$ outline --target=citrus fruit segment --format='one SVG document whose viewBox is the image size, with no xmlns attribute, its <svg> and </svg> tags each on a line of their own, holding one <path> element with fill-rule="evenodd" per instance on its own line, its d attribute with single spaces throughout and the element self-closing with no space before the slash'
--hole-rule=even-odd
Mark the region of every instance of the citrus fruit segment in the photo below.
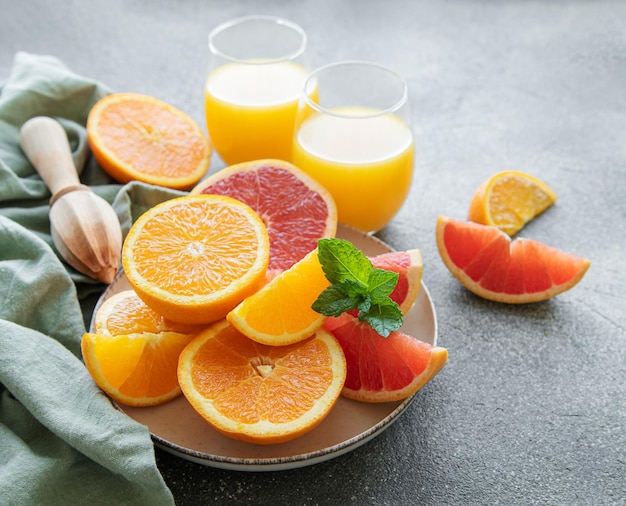
<svg viewBox="0 0 626 506">
<path fill-rule="evenodd" d="M 347 376 L 342 393 L 345 397 L 364 402 L 387 402 L 401 400 L 417 392 L 441 370 L 448 360 L 448 353 L 447 349 L 426 343 L 399 331 L 394 331 L 386 338 L 379 335 L 369 324 L 360 322 L 353 316 L 345 313 L 338 317 L 329 317 L 323 327 L 335 336 L 343 349 L 347 365 Z"/>
<path fill-rule="evenodd" d="M 149 333 L 174 332 L 185 334 L 197 334 L 203 327 L 170 321 L 154 311 L 143 302 L 133 290 L 124 290 L 106 299 L 97 309 L 94 319 L 94 333 L 114 335 L 149 332 Z"/>
<path fill-rule="evenodd" d="M 213 195 L 188 196 L 166 201 L 150 209 L 138 218 L 129 231 L 122 248 L 122 262 L 129 283 L 142 300 L 156 312 L 173 321 L 190 324 L 208 323 L 222 318 L 246 297 L 257 291 L 264 282 L 269 256 L 269 240 L 264 224 L 253 210 L 245 204 L 229 197 Z"/>
<path fill-rule="evenodd" d="M 269 345 L 285 345 L 294 343 L 310 336 L 322 326 L 326 317 L 314 311 L 311 307 L 321 292 L 329 285 L 318 258 L 317 249 L 315 249 L 294 265 L 274 278 L 257 292 L 244 300 L 227 315 L 228 321 L 242 333 L 254 341 Z"/>
<path fill-rule="evenodd" d="M 211 153 L 209 142 L 197 123 L 180 110 L 153 97 L 134 93 L 115 93 L 100 99 L 88 114 L 87 131 L 89 145 L 98 163 L 117 181 L 124 183 L 134 180 L 181 190 L 189 189 L 198 182 L 208 170 Z"/>
<path fill-rule="evenodd" d="M 519 171 L 503 171 L 486 180 L 476 191 L 471 200 L 468 215 L 470 221 L 485 225 L 495 226 L 511 236 L 517 233 L 523 226 L 556 202 L 557 196 L 553 190 L 546 184 L 533 176 Z"/>
<path fill-rule="evenodd" d="M 389 296 L 392 300 L 398 304 L 403 314 L 406 314 L 415 301 L 418 295 L 420 287 L 423 268 L 423 264 L 421 254 L 418 248 L 404 251 L 396 251 L 385 253 L 369 258 L 375 268 L 379 268 L 395 272 L 399 274 L 398 281 L 393 291 Z"/>
<path fill-rule="evenodd" d="M 508 303 L 527 303 L 545 300 L 574 287 L 582 278 L 591 264 L 589 260 L 529 239 L 518 238 L 514 240 L 497 228 L 474 223 L 454 220 L 448 217 L 440 216 L 437 223 L 436 234 L 437 246 L 443 262 L 453 275 L 468 289 L 477 295 L 490 300 Z"/>
<path fill-rule="evenodd" d="M 320 328 L 310 339 L 288 346 L 267 346 L 252 341 L 239 332 L 226 321 L 215 323 L 196 337 L 182 352 L 179 359 L 178 376 L 183 393 L 195 410 L 218 431 L 232 438 L 254 443 L 267 444 L 284 442 L 310 431 L 322 421 L 332 408 L 340 394 L 346 375 L 346 363 L 341 347 L 329 333 Z"/>
<path fill-rule="evenodd" d="M 275 273 L 287 269 L 315 248 L 319 239 L 334 237 L 337 229 L 337 211 L 335 203 L 330 193 L 312 178 L 293 165 L 282 160 L 264 159 L 230 166 L 208 177 L 191 190 L 192 194 L 210 193 L 230 196 L 246 203 L 256 211 L 264 222 L 267 228 L 271 243 L 269 270 Z"/>
<path fill-rule="evenodd" d="M 115 401 L 132 406 L 147 406 L 160 404 L 172 399 L 181 393 L 177 378 L 177 362 L 180 353 L 195 335 L 186 335 L 173 332 L 162 332 L 158 334 L 148 333 L 140 333 L 116 336 L 93 333 L 85 333 L 81 341 L 81 350 L 86 367 L 97 385 Z"/>
</svg>

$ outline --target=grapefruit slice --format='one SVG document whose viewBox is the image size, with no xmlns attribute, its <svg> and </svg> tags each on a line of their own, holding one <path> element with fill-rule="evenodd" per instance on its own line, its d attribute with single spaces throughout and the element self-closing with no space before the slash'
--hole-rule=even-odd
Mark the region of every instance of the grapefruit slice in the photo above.
<svg viewBox="0 0 626 506">
<path fill-rule="evenodd" d="M 418 391 L 438 373 L 448 361 L 448 349 L 426 343 L 399 331 L 392 332 L 387 338 L 380 336 L 369 324 L 360 322 L 352 315 L 345 313 L 338 317 L 329 317 L 323 327 L 334 335 L 339 342 L 345 354 L 347 367 L 347 374 L 342 393 L 345 397 L 364 402 L 387 402 L 400 400 L 408 397 Z"/>
<path fill-rule="evenodd" d="M 507 303 L 527 303 L 545 300 L 574 287 L 583 277 L 591 264 L 589 260 L 530 239 L 518 238 L 513 240 L 505 233 L 495 227 L 457 220 L 440 215 L 437 222 L 436 235 L 437 245 L 443 262 L 453 275 L 468 289 L 477 295 L 490 300 Z"/>
<path fill-rule="evenodd" d="M 191 194 L 215 194 L 229 196 L 244 202 L 257 212 L 266 226 L 270 240 L 270 262 L 268 268 L 270 278 L 277 273 L 288 269 L 317 247 L 317 241 L 322 238 L 330 238 L 335 236 L 337 228 L 337 210 L 334 200 L 329 192 L 315 180 L 293 165 L 284 161 L 272 159 L 264 159 L 230 166 L 205 179 L 192 189 Z"/>
<path fill-rule="evenodd" d="M 406 314 L 415 301 L 418 295 L 420 287 L 423 268 L 421 253 L 418 249 L 412 249 L 404 251 L 394 251 L 382 254 L 372 257 L 368 257 L 374 267 L 388 270 L 399 274 L 398 281 L 394 290 L 390 295 L 391 299 L 398 304 L 403 314 Z"/>
</svg>

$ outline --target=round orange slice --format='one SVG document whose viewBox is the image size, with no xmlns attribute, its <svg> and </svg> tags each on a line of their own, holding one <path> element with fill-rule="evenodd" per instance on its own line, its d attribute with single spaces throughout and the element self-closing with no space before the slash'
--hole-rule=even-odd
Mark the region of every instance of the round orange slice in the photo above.
<svg viewBox="0 0 626 506">
<path fill-rule="evenodd" d="M 259 444 L 269 444 L 285 442 L 308 432 L 318 425 L 330 411 L 340 395 L 346 376 L 346 363 L 340 345 L 332 335 L 321 329 L 308 339 L 289 346 L 269 346 L 256 343 L 240 333 L 225 320 L 214 324 L 195 338 L 182 352 L 179 359 L 178 376 L 183 393 L 195 410 L 217 431 L 232 438 Z"/>
<path fill-rule="evenodd" d="M 245 298 L 257 291 L 263 285 L 269 258 L 269 239 L 263 222 L 249 206 L 231 197 L 212 195 L 189 195 L 166 201 L 150 209 L 138 218 L 129 231 L 122 248 L 122 264 L 129 283 L 141 299 L 157 313 L 172 321 L 190 324 L 208 323 L 222 318 Z"/>
<path fill-rule="evenodd" d="M 281 160 L 265 159 L 230 166 L 204 179 L 190 192 L 193 194 L 210 193 L 230 196 L 246 203 L 257 212 L 267 227 L 271 245 L 269 271 L 274 275 L 290 267 L 315 248 L 319 239 L 335 237 L 337 227 L 337 207 L 329 191 L 308 175 L 290 163 Z"/>
<path fill-rule="evenodd" d="M 113 178 L 122 183 L 136 180 L 151 184 L 183 190 L 191 188 L 202 178 L 209 168 L 211 153 L 209 142 L 197 123 L 180 110 L 154 97 L 133 93 L 115 93 L 100 99 L 89 113 L 87 124 L 88 142 L 96 160 Z"/>
<path fill-rule="evenodd" d="M 529 222 L 556 202 L 557 196 L 553 190 L 545 183 L 531 175 L 518 171 L 503 171 L 491 177 L 482 184 L 472 197 L 468 214 L 468 219 L 479 224 L 495 226 L 511 236 L 515 234 Z"/>
<path fill-rule="evenodd" d="M 582 279 L 591 264 L 589 260 L 554 248 L 534 240 L 519 238 L 513 240 L 498 228 L 474 223 L 455 220 L 441 215 L 437 223 L 436 234 L 437 246 L 443 262 L 453 275 L 469 290 L 477 295 L 490 300 L 507 303 L 527 303 L 545 300 L 572 288 Z"/>
</svg>

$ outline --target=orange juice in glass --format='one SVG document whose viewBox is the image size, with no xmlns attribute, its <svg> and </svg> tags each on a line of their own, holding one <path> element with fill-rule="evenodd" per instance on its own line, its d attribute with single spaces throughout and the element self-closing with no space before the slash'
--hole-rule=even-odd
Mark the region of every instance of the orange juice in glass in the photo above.
<svg viewBox="0 0 626 506">
<path fill-rule="evenodd" d="M 306 59 L 306 34 L 298 25 L 283 19 L 270 16 L 248 16 L 223 23 L 209 34 L 210 63 L 204 93 L 207 128 L 213 146 L 224 162 L 228 164 L 263 158 L 275 158 L 290 160 L 294 123 L 299 97 L 308 73 L 308 65 Z"/>
<path fill-rule="evenodd" d="M 292 154 L 292 162 L 315 178 L 329 190 L 337 203 L 339 221 L 366 232 L 375 232 L 384 227 L 399 210 L 408 196 L 413 176 L 414 154 L 414 141 L 410 121 L 407 87 L 403 79 L 387 68 L 373 63 L 352 61 L 330 64 L 315 71 L 307 79 L 297 115 Z M 313 97 L 310 90 L 315 90 Z"/>
</svg>

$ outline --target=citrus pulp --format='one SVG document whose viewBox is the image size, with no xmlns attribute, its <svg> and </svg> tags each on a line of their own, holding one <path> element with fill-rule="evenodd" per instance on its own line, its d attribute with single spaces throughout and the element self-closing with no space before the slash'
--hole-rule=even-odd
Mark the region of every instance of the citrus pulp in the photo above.
<svg viewBox="0 0 626 506">
<path fill-rule="evenodd" d="M 172 321 L 191 324 L 209 323 L 223 317 L 246 297 L 257 291 L 264 283 L 269 257 L 269 239 L 263 222 L 249 206 L 229 197 L 214 195 L 188 195 L 166 201 L 150 209 L 138 218 L 131 228 L 124 242 L 122 253 L 122 262 L 127 279 L 140 298 L 157 313 Z"/>
<path fill-rule="evenodd" d="M 178 368 L 179 383 L 185 396 L 196 411 L 216 430 L 229 437 L 259 444 L 270 444 L 288 441 L 313 429 L 325 418 L 338 399 L 346 377 L 346 362 L 341 348 L 333 336 L 321 328 L 306 340 L 287 346 L 269 346 L 256 343 L 240 333 L 226 321 L 215 323 L 196 337 L 181 353 Z"/>
<path fill-rule="evenodd" d="M 98 386 L 112 398 L 118 402 L 132 406 L 147 406 L 161 404 L 178 396 L 181 392 L 177 379 L 177 362 L 180 353 L 195 335 L 164 331 L 159 333 L 132 333 L 120 335 L 113 335 L 94 333 L 85 333 L 81 341 L 81 349 L 86 368 Z"/>
<path fill-rule="evenodd" d="M 151 184 L 182 190 L 189 189 L 198 182 L 207 171 L 210 163 L 211 150 L 208 140 L 197 123 L 180 110 L 154 97 L 133 93 L 115 93 L 100 99 L 90 111 L 87 123 L 88 142 L 96 160 L 113 178 L 122 183 L 136 180 Z"/>
<path fill-rule="evenodd" d="M 519 171 L 505 171 L 492 176 L 482 184 L 472 197 L 468 214 L 468 219 L 479 224 L 495 226 L 511 236 L 517 233 L 523 226 L 556 202 L 557 197 L 553 190 L 546 184 L 533 176 Z"/>
<path fill-rule="evenodd" d="M 530 239 L 518 238 L 514 240 L 496 227 L 455 220 L 441 215 L 437 223 L 436 234 L 437 246 L 443 262 L 453 275 L 468 289 L 477 295 L 490 300 L 508 303 L 527 303 L 545 300 L 574 287 L 584 276 L 590 265 L 589 260 Z"/>
<path fill-rule="evenodd" d="M 347 374 L 342 395 L 355 400 L 367 402 L 389 402 L 404 399 L 418 391 L 440 371 L 449 359 L 447 349 L 426 343 L 400 331 L 395 331 L 385 338 L 381 336 L 368 324 L 360 321 L 352 315 L 345 313 L 338 317 L 329 317 L 323 327 L 333 334 L 339 342 L 345 354 L 347 366 Z"/>
<path fill-rule="evenodd" d="M 326 317 L 314 311 L 311 307 L 319 295 L 329 284 L 319 262 L 317 248 L 307 254 L 304 258 L 274 278 L 257 292 L 245 299 L 227 315 L 228 321 L 242 333 L 254 341 L 269 345 L 282 345 L 291 344 L 311 336 L 316 330 L 322 326 Z"/>
<path fill-rule="evenodd" d="M 319 239 L 334 237 L 337 229 L 337 211 L 335 203 L 329 192 L 317 182 L 295 166 L 285 161 L 270 159 L 264 159 L 230 166 L 208 177 L 191 190 L 191 194 L 213 194 L 226 195 L 245 202 L 257 212 L 267 227 L 270 240 L 270 260 L 268 269 L 273 275 L 290 267 L 315 248 Z"/>
</svg>

